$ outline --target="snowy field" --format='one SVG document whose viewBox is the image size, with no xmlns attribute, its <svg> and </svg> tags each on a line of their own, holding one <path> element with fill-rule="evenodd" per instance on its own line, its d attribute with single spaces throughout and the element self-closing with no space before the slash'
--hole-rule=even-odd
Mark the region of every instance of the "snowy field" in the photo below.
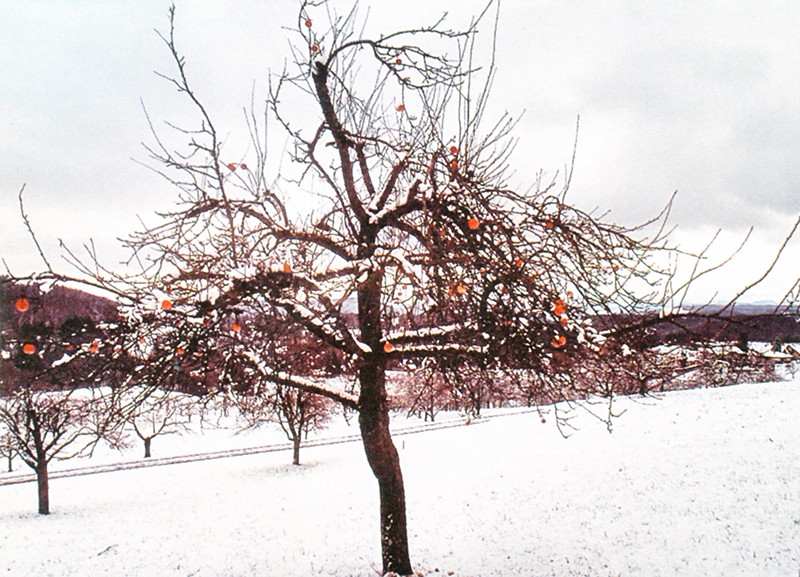
<svg viewBox="0 0 800 577">
<path fill-rule="evenodd" d="M 535 412 L 474 421 L 471 425 L 396 438 L 406 478 L 412 562 L 422 575 L 489 576 L 701 576 L 796 577 L 800 568 L 800 381 L 672 392 L 657 400 L 621 399 L 615 409 L 625 413 L 615 422 L 613 435 L 584 412 L 575 417 L 581 429 L 565 441 L 548 418 L 546 425 Z M 51 486 L 52 516 L 37 516 L 34 483 L 0 486 L 0 576 L 27 577 L 54 576 L 230 577 L 371 576 L 379 575 L 377 487 L 358 443 L 303 449 L 304 467 L 289 466 L 290 452 L 281 452 L 53 480 Z M 257 432 L 234 436 L 226 431 L 209 431 L 207 440 L 197 434 L 154 439 L 154 456 L 281 441 L 275 433 Z M 356 431 L 340 422 L 321 435 L 338 435 Z M 138 445 L 122 458 L 138 458 Z"/>
</svg>

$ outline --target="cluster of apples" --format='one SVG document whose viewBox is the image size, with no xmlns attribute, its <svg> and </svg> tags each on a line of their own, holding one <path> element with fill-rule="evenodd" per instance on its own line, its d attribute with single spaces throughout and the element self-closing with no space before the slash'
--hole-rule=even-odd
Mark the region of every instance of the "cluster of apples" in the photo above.
<svg viewBox="0 0 800 577">
<path fill-rule="evenodd" d="M 457 156 L 459 151 L 458 147 L 454 146 L 449 147 L 449 151 L 453 157 L 450 162 L 449 167 L 452 173 L 453 172 L 457 171 L 459 166 Z"/>
<path fill-rule="evenodd" d="M 319 52 L 320 48 L 318 44 L 315 41 L 310 47 L 312 53 L 316 53 Z M 309 29 L 311 29 L 313 25 L 313 23 L 311 19 L 306 19 L 304 22 L 304 26 Z"/>
<path fill-rule="evenodd" d="M 27 312 L 30 308 L 30 302 L 26 297 L 21 297 L 15 300 L 15 309 L 21 313 Z M 28 342 L 23 344 L 22 348 L 22 352 L 27 355 L 32 355 L 36 353 L 37 349 L 35 343 Z M 101 343 L 97 340 L 95 340 L 89 345 L 88 350 L 93 353 L 98 351 Z M 68 350 L 72 350 L 74 348 L 72 345 L 68 345 Z"/>
<path fill-rule="evenodd" d="M 24 297 L 19 297 L 15 302 L 15 308 L 18 312 L 23 313 L 29 310 L 30 306 L 30 303 L 28 299 Z M 22 352 L 27 355 L 31 355 L 35 354 L 36 350 L 35 344 L 31 343 L 24 343 L 22 347 Z"/>
<path fill-rule="evenodd" d="M 559 318 L 560 323 L 565 329 L 569 324 L 569 320 L 566 314 L 566 300 L 559 298 L 555 300 L 552 310 L 552 313 Z M 567 340 L 565 335 L 560 335 L 551 342 L 551 346 L 555 348 L 561 348 L 566 344 Z"/>
</svg>

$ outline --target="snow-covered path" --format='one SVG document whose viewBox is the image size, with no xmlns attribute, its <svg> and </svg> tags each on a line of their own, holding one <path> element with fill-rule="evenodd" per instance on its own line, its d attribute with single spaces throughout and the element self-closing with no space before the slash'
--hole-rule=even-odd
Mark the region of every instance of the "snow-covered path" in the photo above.
<svg viewBox="0 0 800 577">
<path fill-rule="evenodd" d="M 578 415 L 580 430 L 565 441 L 549 420 L 545 425 L 532 413 L 495 419 L 479 427 L 452 428 L 398 439 L 406 479 L 412 559 L 423 574 L 469 576 L 791 576 L 800 574 L 800 381 L 673 392 L 658 400 L 621 399 L 615 410 L 625 410 L 612 435 L 586 415 Z M 374 576 L 379 565 L 376 486 L 357 443 L 305 449 L 303 467 L 286 466 L 287 455 L 274 453 L 52 481 L 53 516 L 36 516 L 34 485 L 0 486 L 0 575 L 16 576 L 299 576 L 303 575 Z"/>
<path fill-rule="evenodd" d="M 291 442 L 272 443 L 272 444 L 194 453 L 163 457 L 117 461 L 93 465 L 82 464 L 76 467 L 59 467 L 51 471 L 48 476 L 51 479 L 117 472 L 127 470 L 195 462 L 276 452 L 286 452 L 294 450 Z M 461 418 L 451 418 L 451 419 L 396 428 L 392 431 L 393 437 L 399 437 L 455 427 L 466 426 L 465 420 Z M 324 436 L 303 442 L 303 448 L 326 446 L 345 443 L 362 442 L 359 433 L 336 436 Z M 34 483 L 37 477 L 27 469 L 23 471 L 0 474 L 0 486 L 24 483 Z M 477 422 L 480 424 L 505 415 L 497 413 Z"/>
</svg>

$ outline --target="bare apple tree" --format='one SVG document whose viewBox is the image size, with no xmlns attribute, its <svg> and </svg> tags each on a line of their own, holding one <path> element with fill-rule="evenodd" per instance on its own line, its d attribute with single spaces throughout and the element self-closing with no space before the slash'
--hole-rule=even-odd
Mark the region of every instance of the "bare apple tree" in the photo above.
<svg viewBox="0 0 800 577">
<path fill-rule="evenodd" d="M 523 193 L 506 186 L 513 120 L 505 116 L 485 129 L 482 123 L 493 73 L 479 81 L 472 58 L 478 24 L 463 31 L 450 31 L 443 23 L 370 38 L 359 37 L 355 11 L 321 26 L 325 3 L 303 2 L 298 17 L 292 66 L 272 81 L 267 111 L 293 140 L 291 157 L 298 169 L 268 180 L 267 137 L 255 114 L 249 115 L 253 156 L 230 161 L 213 120 L 189 84 L 185 62 L 174 42 L 174 9 L 165 39 L 178 73 L 168 78 L 198 111 L 198 125 L 181 129 L 186 146 L 170 147 L 159 134 L 149 151 L 180 195 L 178 206 L 160 224 L 137 233 L 129 242 L 145 269 L 135 292 L 140 303 L 150 299 L 150 322 L 140 329 L 158 333 L 159 346 L 199 359 L 215 357 L 217 374 L 254 374 L 277 387 L 321 395 L 357 411 L 365 452 L 379 487 L 383 571 L 408 575 L 412 570 L 408 549 L 404 485 L 398 454 L 390 436 L 386 376 L 389 364 L 412 369 L 422 363 L 446 375 L 469 375 L 472 383 L 490 383 L 499 370 L 523 367 L 553 375 L 552 353 L 575 355 L 601 346 L 605 337 L 593 328 L 590 317 L 601 312 L 634 311 L 661 301 L 659 271 L 653 253 L 664 249 L 659 226 L 649 238 L 638 238 L 632 230 L 601 221 L 565 202 L 569 178 L 560 189 L 555 182 L 543 182 Z M 259 315 L 298 326 L 314 350 L 336 350 L 336 366 L 310 376 L 280 362 L 269 350 L 278 337 L 269 326 L 253 326 L 245 340 L 238 317 Z M 573 398 L 566 382 L 542 379 L 563 396 Z M 332 387 L 327 375 L 351 374 L 344 387 Z"/>
</svg>

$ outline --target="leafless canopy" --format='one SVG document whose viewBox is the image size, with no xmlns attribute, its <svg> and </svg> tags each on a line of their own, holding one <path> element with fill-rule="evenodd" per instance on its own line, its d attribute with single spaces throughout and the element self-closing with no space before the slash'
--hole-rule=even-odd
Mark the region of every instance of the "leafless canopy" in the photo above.
<svg viewBox="0 0 800 577">
<path fill-rule="evenodd" d="M 191 354 L 205 342 L 219 349 L 221 338 L 202 336 L 215 331 L 228 344 L 276 383 L 301 387 L 354 407 L 358 391 L 332 391 L 308 377 L 280 369 L 257 348 L 270 340 L 267 333 L 255 335 L 257 317 L 280 319 L 307 333 L 322 350 L 338 350 L 340 360 L 353 375 L 369 355 L 412 366 L 540 365 L 555 350 L 597 349 L 604 340 L 588 319 L 599 313 L 642 311 L 665 302 L 667 271 L 657 269 L 657 253 L 665 250 L 662 226 L 654 220 L 650 236 L 598 220 L 566 202 L 569 174 L 563 183 L 542 182 L 522 193 L 506 186 L 514 120 L 508 116 L 487 124 L 485 110 L 493 73 L 491 58 L 482 70 L 475 61 L 478 23 L 492 14 L 487 10 L 467 31 L 449 31 L 443 20 L 427 27 L 370 38 L 360 37 L 356 10 L 339 18 L 324 4 L 303 3 L 298 18 L 292 65 L 271 81 L 265 116 L 247 111 L 253 151 L 244 161 L 228 162 L 215 125 L 192 88 L 174 38 L 174 9 L 165 39 L 178 73 L 167 77 L 196 106 L 198 125 L 179 129 L 186 146 L 170 149 L 154 129 L 155 144 L 148 147 L 156 168 L 179 189 L 179 208 L 128 241 L 143 272 L 137 287 L 140 312 L 161 322 L 157 341 Z M 292 165 L 276 177 L 269 177 L 267 117 L 290 136 Z M 369 323 L 364 313 L 368 299 L 379 309 Z M 326 32 L 316 33 L 322 16 L 331 19 Z M 170 310 L 159 310 L 160 299 L 170 299 Z M 250 333 L 229 330 L 244 323 Z M 142 330 L 154 332 L 150 322 Z"/>
</svg>

